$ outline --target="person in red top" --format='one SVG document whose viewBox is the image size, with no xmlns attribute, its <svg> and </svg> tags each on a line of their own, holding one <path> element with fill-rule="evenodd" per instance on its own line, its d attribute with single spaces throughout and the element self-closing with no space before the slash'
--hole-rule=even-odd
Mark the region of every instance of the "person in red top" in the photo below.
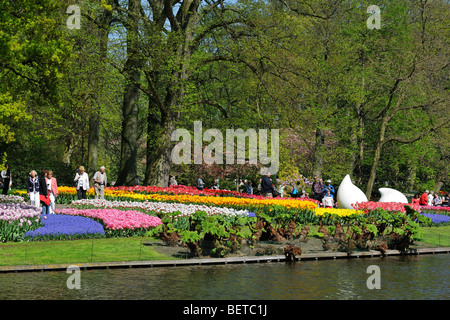
<svg viewBox="0 0 450 320">
<path fill-rule="evenodd" d="M 419 202 L 420 205 L 428 205 L 428 196 L 429 192 L 427 189 L 421 196 Z"/>
<path fill-rule="evenodd" d="M 419 206 L 420 202 L 420 197 L 418 193 L 416 193 L 412 199 L 411 202 L 413 204 L 418 204 Z"/>
</svg>

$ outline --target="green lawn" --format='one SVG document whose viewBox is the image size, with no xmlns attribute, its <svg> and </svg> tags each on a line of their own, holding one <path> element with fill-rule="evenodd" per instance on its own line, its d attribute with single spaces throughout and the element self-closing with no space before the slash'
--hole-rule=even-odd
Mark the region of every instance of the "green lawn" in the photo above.
<svg viewBox="0 0 450 320">
<path fill-rule="evenodd" d="M 128 261 L 147 260 L 161 260 L 174 259 L 172 257 L 158 253 L 152 248 L 146 245 L 142 245 L 142 241 L 149 241 L 148 237 L 132 237 L 128 238 L 121 238 L 91 239 L 56 241 L 47 241 L 23 243 L 4 243 L 0 244 L 0 265 L 4 266 L 19 265 L 44 264 L 83 263 L 96 262 Z"/>
<path fill-rule="evenodd" d="M 422 233 L 417 240 L 417 244 L 429 244 L 434 246 L 445 247 L 450 247 L 450 224 L 445 226 L 435 227 L 422 227 L 421 229 Z"/>
</svg>

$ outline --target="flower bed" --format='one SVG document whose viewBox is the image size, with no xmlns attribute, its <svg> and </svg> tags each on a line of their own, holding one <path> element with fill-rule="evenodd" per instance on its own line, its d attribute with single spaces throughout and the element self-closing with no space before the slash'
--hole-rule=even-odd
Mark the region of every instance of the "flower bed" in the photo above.
<svg viewBox="0 0 450 320">
<path fill-rule="evenodd" d="M 132 187 L 107 187 L 104 192 L 105 198 L 110 200 L 153 201 L 188 202 L 197 198 L 206 198 L 201 200 L 195 200 L 196 203 L 206 203 L 213 204 L 218 201 L 212 201 L 211 198 L 216 198 L 245 199 L 249 201 L 256 200 L 271 200 L 282 201 L 311 202 L 316 204 L 319 202 L 313 199 L 291 198 L 269 198 L 258 195 L 251 195 L 228 190 L 219 190 L 205 189 L 201 191 L 193 187 L 179 186 L 174 186 L 165 188 L 152 186 L 136 186 Z M 77 199 L 77 192 L 75 187 L 60 186 L 58 189 L 59 193 L 56 202 L 63 204 L 68 204 Z M 95 193 L 93 186 L 86 192 L 87 198 L 93 198 Z M 15 190 L 14 194 L 19 195 L 23 195 L 23 190 Z M 228 203 L 233 200 L 223 200 L 223 202 Z M 191 199 L 190 197 L 196 197 Z"/>
<path fill-rule="evenodd" d="M 12 194 L 6 195 L 0 194 L 0 203 L 24 203 L 25 201 L 23 197 L 18 195 L 14 195 Z"/>
<path fill-rule="evenodd" d="M 63 240 L 85 238 L 95 238 L 104 237 L 105 233 L 102 225 L 98 222 L 89 218 L 78 216 L 72 216 L 56 214 L 45 214 L 41 216 L 41 221 L 44 226 L 35 230 L 26 232 L 23 237 L 29 240 Z"/>
<path fill-rule="evenodd" d="M 105 229 L 105 234 L 108 236 L 121 236 L 142 235 L 149 229 L 157 226 L 162 223 L 160 218 L 146 214 L 137 210 L 126 211 L 115 209 L 83 209 L 79 210 L 75 209 L 60 209 L 55 211 L 60 214 L 80 216 L 83 216 L 95 219 L 103 224 Z"/>
<path fill-rule="evenodd" d="M 185 203 L 201 204 L 217 206 L 230 206 L 236 209 L 252 209 L 256 206 L 261 206 L 280 205 L 293 208 L 310 208 L 312 209 L 317 207 L 315 200 L 305 199 L 277 198 L 242 198 L 229 196 L 225 197 L 209 195 L 177 194 L 163 194 L 155 193 L 151 194 L 135 193 L 130 190 L 126 190 L 107 188 L 105 191 L 105 199 L 116 201 L 142 201 Z M 65 187 L 61 187 L 56 202 L 68 204 L 75 200 L 76 191 L 75 188 Z M 92 187 L 87 193 L 88 196 L 93 196 L 94 192 Z"/>
<path fill-rule="evenodd" d="M 127 192 L 131 193 L 154 194 L 163 194 L 180 195 L 184 194 L 191 195 L 216 196 L 229 196 L 242 198 L 261 199 L 265 199 L 266 197 L 259 195 L 253 195 L 236 191 L 217 189 L 210 189 L 206 188 L 200 191 L 196 187 L 192 187 L 183 185 L 177 185 L 175 186 L 164 187 L 150 186 L 136 186 L 124 187 L 126 186 L 112 187 L 108 188 L 111 192 L 118 191 Z"/>
<path fill-rule="evenodd" d="M 370 211 L 379 208 L 389 211 L 399 211 L 403 213 L 407 212 L 406 211 L 404 207 L 406 205 L 410 206 L 411 208 L 420 213 L 421 211 L 421 206 L 417 204 L 408 204 L 397 202 L 380 202 L 368 201 L 366 202 L 358 202 L 352 205 L 355 209 L 360 210 Z"/>
<path fill-rule="evenodd" d="M 338 217 L 350 216 L 356 214 L 364 214 L 363 210 L 344 209 L 330 208 L 317 208 L 315 209 L 314 210 L 315 214 L 319 216 L 322 216 L 328 213 L 329 214 L 334 215 Z"/>
<path fill-rule="evenodd" d="M 251 209 L 255 207 L 262 206 L 281 205 L 290 208 L 308 208 L 312 209 L 318 207 L 314 202 L 295 199 L 283 198 L 276 198 L 254 199 L 246 198 L 224 197 L 190 195 L 169 195 L 151 194 L 147 195 L 137 194 L 126 195 L 132 199 L 142 201 L 150 201 L 169 202 L 186 203 L 203 204 L 217 206 L 229 206 L 238 209 Z"/>
<path fill-rule="evenodd" d="M 421 211 L 423 212 L 427 211 L 432 212 L 441 212 L 445 213 L 450 214 L 450 207 L 436 206 L 421 206 Z"/>
<path fill-rule="evenodd" d="M 149 214 L 155 213 L 160 215 L 176 213 L 181 216 L 185 216 L 190 215 L 198 211 L 204 211 L 208 214 L 235 215 L 241 215 L 248 216 L 248 210 L 236 210 L 231 208 L 202 205 L 176 203 L 154 202 L 141 202 L 119 201 L 98 200 L 86 199 L 84 200 L 77 200 L 72 202 L 72 206 L 80 208 L 87 208 L 91 207 L 100 208 L 110 208 L 133 209 L 141 210 Z"/>
<path fill-rule="evenodd" d="M 41 213 L 41 210 L 35 207 L 27 205 L 23 203 L 0 203 L 0 242 L 12 241 L 16 241 L 20 240 L 23 234 L 28 231 L 33 230 L 41 226 L 39 218 Z"/>
<path fill-rule="evenodd" d="M 440 225 L 450 223 L 450 216 L 447 215 L 437 214 L 421 213 L 425 216 L 431 219 L 432 223 L 438 225 Z"/>
</svg>

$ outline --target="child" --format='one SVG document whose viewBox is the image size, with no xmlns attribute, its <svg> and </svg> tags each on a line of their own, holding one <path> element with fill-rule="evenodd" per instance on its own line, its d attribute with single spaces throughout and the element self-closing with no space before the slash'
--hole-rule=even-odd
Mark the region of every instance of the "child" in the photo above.
<svg viewBox="0 0 450 320">
<path fill-rule="evenodd" d="M 331 193 L 330 189 L 327 189 L 325 194 L 322 200 L 323 207 L 328 208 L 332 208 L 334 204 L 333 195 Z"/>
</svg>

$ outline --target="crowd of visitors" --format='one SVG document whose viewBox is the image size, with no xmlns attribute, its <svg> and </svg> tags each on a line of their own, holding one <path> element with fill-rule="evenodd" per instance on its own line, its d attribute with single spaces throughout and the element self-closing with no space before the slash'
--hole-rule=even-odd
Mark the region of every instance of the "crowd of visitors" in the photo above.
<svg viewBox="0 0 450 320">
<path fill-rule="evenodd" d="M 257 186 L 253 188 L 253 182 L 250 180 L 235 180 L 235 184 L 238 190 L 243 193 L 261 195 L 267 197 L 284 197 L 285 195 L 284 185 L 280 185 L 277 189 L 272 179 L 270 173 L 267 173 L 261 177 Z M 310 198 L 317 200 L 322 207 L 337 207 L 337 201 L 335 200 L 336 194 L 335 187 L 331 184 L 331 180 L 327 180 L 324 185 L 323 180 L 316 177 L 311 189 L 312 197 Z M 292 191 L 288 194 L 293 198 L 305 198 L 309 199 L 310 195 L 303 189 L 300 181 L 297 181 L 296 185 L 292 186 Z M 197 189 L 203 190 L 204 182 L 201 176 L 197 179 Z M 218 180 L 215 180 L 212 189 L 219 189 Z"/>
<path fill-rule="evenodd" d="M 338 206 L 336 196 L 336 190 L 331 180 L 326 180 L 325 184 L 323 180 L 316 176 L 311 187 L 311 197 L 302 187 L 300 181 L 297 181 L 296 185 L 292 186 L 292 190 L 289 195 L 293 198 L 311 198 L 319 202 L 319 206 L 329 208 L 334 208 Z M 256 188 L 253 188 L 252 181 L 239 179 L 239 181 L 235 180 L 235 183 L 239 191 L 249 194 L 256 194 L 268 197 L 284 197 L 284 186 L 280 186 L 277 190 L 272 180 L 270 173 L 268 173 L 258 180 L 260 181 Z M 450 192 L 441 196 L 436 192 L 434 193 L 427 190 L 421 195 L 417 194 L 412 198 L 412 203 L 429 206 L 450 206 Z M 202 177 L 199 177 L 197 187 L 199 190 L 203 190 L 204 184 Z M 212 189 L 219 189 L 218 180 L 215 180 Z"/>
<path fill-rule="evenodd" d="M 55 209 L 56 198 L 58 195 L 58 186 L 56 178 L 53 175 L 53 171 L 44 169 L 42 169 L 39 176 L 35 169 L 29 172 L 29 176 L 26 182 L 26 191 L 30 201 L 30 205 L 34 206 L 38 208 L 42 207 L 42 213 L 53 213 Z M 86 193 L 89 189 L 89 177 L 82 165 L 76 168 L 74 181 L 77 192 L 78 199 L 86 199 Z M 104 199 L 104 189 L 107 184 L 107 176 L 103 165 L 94 175 L 93 178 L 95 194 L 95 198 Z M 7 195 L 12 185 L 11 168 L 9 164 L 5 164 L 5 169 L 1 171 L 0 178 L 0 189 L 2 189 L 2 194 Z"/>
<path fill-rule="evenodd" d="M 450 206 L 450 192 L 447 193 L 442 196 L 440 196 L 438 192 L 428 191 L 430 190 L 425 190 L 425 192 L 420 195 L 419 193 L 416 193 L 413 198 L 412 201 L 413 204 L 418 204 L 422 206 L 437 206 L 437 207 L 441 206 L 446 207 Z"/>
<path fill-rule="evenodd" d="M 327 180 L 324 185 L 323 180 L 316 176 L 312 185 L 312 191 L 314 200 L 318 200 L 322 207 L 332 208 L 337 206 L 337 202 L 335 198 L 336 196 L 336 191 L 334 187 L 331 183 L 331 180 Z"/>
</svg>

